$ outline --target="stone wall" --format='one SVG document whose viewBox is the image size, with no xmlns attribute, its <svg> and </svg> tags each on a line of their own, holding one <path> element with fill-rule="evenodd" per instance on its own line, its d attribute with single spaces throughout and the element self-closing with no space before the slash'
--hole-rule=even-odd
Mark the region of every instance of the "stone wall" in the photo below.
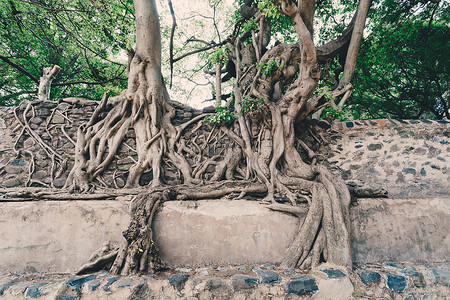
<svg viewBox="0 0 450 300">
<path fill-rule="evenodd" d="M 73 159 L 77 130 L 79 126 L 87 122 L 95 109 L 97 102 L 84 102 L 83 104 L 63 102 L 30 102 L 24 101 L 17 107 L 0 107 L 0 187 L 8 188 L 24 186 L 41 187 L 53 187 L 60 188 L 65 184 L 68 174 L 73 165 Z M 123 187 L 130 168 L 138 158 L 135 149 L 134 131 L 130 129 L 125 138 L 124 143 L 119 150 L 118 158 L 112 162 L 108 171 L 103 174 L 104 182 L 112 183 L 113 187 Z M 175 102 L 176 115 L 172 122 L 177 125 L 187 122 L 204 112 L 211 112 L 211 108 L 205 108 L 202 112 Z M 223 148 L 223 144 L 219 143 L 215 146 L 212 140 L 210 145 L 203 150 L 204 157 L 210 157 Z M 167 179 L 177 180 L 178 171 L 165 167 L 164 172 Z M 141 178 L 141 183 L 146 185 L 151 179 L 151 174 L 144 174 Z M 207 125 L 199 130 L 211 130 Z M 96 184 L 102 185 L 101 181 Z"/>
<path fill-rule="evenodd" d="M 419 120 L 400 120 L 382 119 L 363 121 L 339 122 L 333 124 L 331 133 L 325 134 L 330 143 L 318 150 L 348 183 L 386 189 L 391 197 L 415 197 L 446 196 L 450 195 L 450 172 L 448 166 L 450 159 L 450 122 L 443 120 L 439 121 Z M 0 107 L 0 187 L 37 186 L 62 187 L 73 164 L 74 141 L 78 126 L 87 121 L 97 103 L 76 104 L 51 102 L 33 102 L 27 110 L 28 102 L 24 102 L 17 108 Z M 136 160 L 134 133 L 130 130 L 125 139 L 125 143 L 120 149 L 117 159 L 112 162 L 109 170 L 102 176 L 105 182 L 112 183 L 113 187 L 122 187 L 125 183 L 128 169 Z M 187 122 L 202 112 L 176 103 L 176 118 L 172 121 L 176 124 Z M 211 157 L 220 152 L 227 142 L 215 143 L 214 137 L 208 146 L 203 149 L 203 157 Z M 163 173 L 166 178 L 175 182 L 180 179 L 177 171 L 165 166 Z M 141 179 L 142 185 L 151 181 L 151 174 L 144 174 Z M 52 153 L 43 143 L 55 150 L 60 157 L 52 160 Z M 211 176 L 215 167 L 211 164 L 205 177 Z M 34 131 L 42 143 L 38 143 L 36 138 L 32 136 L 30 131 Z M 30 128 L 23 130 L 25 118 Z M 310 138 L 309 145 L 316 147 L 315 141 Z M 209 131 L 209 126 L 198 129 Z M 211 112 L 211 108 L 206 108 L 203 112 Z"/>
<path fill-rule="evenodd" d="M 331 137 L 331 150 L 327 155 L 329 161 L 339 169 L 344 180 L 358 184 L 362 182 L 376 188 L 383 188 L 387 190 L 390 197 L 410 197 L 414 198 L 436 196 L 450 196 L 450 122 L 443 120 L 439 121 L 421 120 L 401 120 L 381 119 L 379 120 L 357 121 L 334 123 L 332 129 L 337 133 Z"/>
<path fill-rule="evenodd" d="M 0 299 L 32 299 L 49 300 L 60 299 L 71 300 L 108 299 L 112 300 L 171 299 L 208 300 L 212 299 L 229 300 L 267 300 L 322 299 L 385 299 L 406 300 L 420 299 L 434 300 L 447 299 L 450 292 L 450 268 L 448 264 L 416 264 L 385 263 L 364 266 L 350 274 L 343 270 L 326 264 L 313 269 L 306 274 L 298 270 L 282 269 L 270 264 L 249 266 L 221 267 L 184 268 L 156 275 L 130 276 L 126 277 L 110 275 L 104 272 L 81 276 L 58 274 L 20 275 L 18 274 L 0 277 Z"/>
</svg>

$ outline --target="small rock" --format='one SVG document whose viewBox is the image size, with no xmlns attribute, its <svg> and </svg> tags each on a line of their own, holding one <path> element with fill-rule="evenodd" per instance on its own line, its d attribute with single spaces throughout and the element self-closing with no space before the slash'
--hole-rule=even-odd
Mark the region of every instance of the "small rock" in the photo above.
<svg viewBox="0 0 450 300">
<path fill-rule="evenodd" d="M 261 266 L 265 268 L 267 269 L 272 270 L 275 268 L 275 265 L 271 264 L 265 264 Z"/>
<path fill-rule="evenodd" d="M 258 285 L 258 279 L 253 277 L 247 276 L 248 275 L 237 274 L 232 277 L 232 285 L 234 290 L 237 291 L 246 291 L 250 290 L 254 288 Z"/>
<path fill-rule="evenodd" d="M 324 273 L 327 274 L 328 278 L 331 279 L 340 279 L 346 277 L 346 274 L 341 271 L 342 270 L 336 269 L 328 269 L 324 270 L 320 270 Z"/>
<path fill-rule="evenodd" d="M 48 173 L 47 172 L 43 170 L 39 170 L 34 173 L 32 178 L 36 180 L 40 180 L 40 181 L 47 177 L 48 175 Z"/>
<path fill-rule="evenodd" d="M 420 173 L 423 177 L 424 176 L 427 174 L 426 170 L 422 167 L 420 171 Z"/>
<path fill-rule="evenodd" d="M 97 290 L 100 285 L 101 281 L 100 279 L 97 279 L 88 283 L 88 289 L 89 291 L 93 291 Z"/>
<path fill-rule="evenodd" d="M 21 185 L 23 183 L 17 178 L 11 178 L 6 180 L 5 180 L 2 185 L 5 187 L 10 188 L 16 187 Z"/>
<path fill-rule="evenodd" d="M 189 275 L 187 274 L 173 274 L 175 275 L 171 275 L 168 279 L 169 282 L 176 290 L 180 291 L 184 288 L 185 284 L 189 277 Z"/>
<path fill-rule="evenodd" d="M 236 270 L 243 272 L 247 270 L 246 266 L 238 266 L 237 265 Z"/>
<path fill-rule="evenodd" d="M 144 186 L 150 183 L 153 179 L 153 172 L 150 171 L 150 172 L 143 173 L 140 178 L 139 183 L 140 185 Z"/>
<path fill-rule="evenodd" d="M 58 178 L 53 181 L 55 187 L 57 188 L 61 188 L 65 185 L 67 178 L 65 177 L 61 177 L 63 178 Z"/>
<path fill-rule="evenodd" d="M 407 279 L 403 276 L 391 274 L 386 274 L 386 284 L 388 288 L 396 292 L 401 293 L 404 291 L 407 285 Z"/>
<path fill-rule="evenodd" d="M 57 105 L 57 106 L 59 110 L 65 110 L 65 109 L 70 107 L 71 105 L 71 104 L 64 102 L 62 102 Z"/>
<path fill-rule="evenodd" d="M 197 277 L 193 279 L 191 285 L 193 287 L 195 287 L 204 281 L 200 278 L 198 277 Z"/>
<path fill-rule="evenodd" d="M 58 104 L 57 102 L 51 101 L 44 101 L 36 103 L 33 100 L 33 104 L 37 104 L 42 108 L 52 109 L 56 107 Z"/>
<path fill-rule="evenodd" d="M 51 123 L 56 124 L 63 124 L 65 123 L 65 119 L 61 114 L 57 113 L 55 114 L 54 114 L 51 120 Z"/>
<path fill-rule="evenodd" d="M 308 295 L 313 295 L 318 289 L 318 287 L 316 281 L 314 277 L 310 275 L 298 274 L 290 279 L 289 283 L 287 285 L 287 293 L 290 294 L 295 294 L 299 296 Z"/>
<path fill-rule="evenodd" d="M 202 109 L 203 113 L 214 113 L 215 111 L 215 107 L 213 106 L 209 106 Z"/>
<path fill-rule="evenodd" d="M 6 290 L 7 290 L 12 286 L 21 282 L 22 281 L 10 281 L 12 282 L 7 282 L 0 285 L 0 296 L 2 296 Z"/>
<path fill-rule="evenodd" d="M 43 119 L 39 117 L 35 117 L 31 119 L 30 122 L 30 123 L 38 125 L 42 123 L 43 121 Z"/>
<path fill-rule="evenodd" d="M 416 174 L 416 170 L 412 168 L 405 168 L 401 171 L 407 174 L 411 174 L 415 175 Z"/>
<path fill-rule="evenodd" d="M 123 287 L 127 287 L 131 286 L 131 282 L 132 282 L 131 278 L 124 278 L 120 280 L 116 285 L 116 286 L 121 288 Z"/>
<path fill-rule="evenodd" d="M 219 266 L 217 269 L 218 271 L 223 272 L 228 270 L 231 268 L 228 266 Z"/>
<path fill-rule="evenodd" d="M 65 286 L 76 291 L 77 295 L 79 295 L 80 294 L 85 283 L 95 279 L 96 277 L 96 275 L 88 275 L 90 276 L 80 277 L 75 277 L 70 279 L 64 283 Z"/>
<path fill-rule="evenodd" d="M 413 295 L 409 295 L 405 298 L 403 299 L 405 300 L 415 300 L 414 296 Z"/>
<path fill-rule="evenodd" d="M 36 116 L 41 117 L 46 117 L 50 115 L 51 113 L 49 109 L 45 108 L 41 108 L 36 111 Z"/>
<path fill-rule="evenodd" d="M 370 144 L 367 146 L 368 150 L 373 151 L 374 151 L 378 150 L 382 148 L 382 144 L 376 143 L 378 144 Z"/>
<path fill-rule="evenodd" d="M 358 271 L 358 274 L 361 279 L 362 282 L 367 286 L 373 282 L 377 282 L 380 280 L 381 276 L 379 273 L 367 270 L 362 270 Z"/>
<path fill-rule="evenodd" d="M 127 299 L 128 300 L 133 300 L 150 299 L 154 299 L 154 296 L 152 291 L 149 287 L 147 281 L 148 280 L 143 279 L 133 288 L 131 294 Z"/>
<path fill-rule="evenodd" d="M 120 279 L 120 277 L 111 277 L 113 278 L 108 278 L 106 284 L 101 288 L 105 291 L 110 291 L 110 287 L 112 284 Z"/>
<path fill-rule="evenodd" d="M 257 274 L 258 274 L 261 279 L 261 283 L 270 285 L 274 285 L 279 283 L 281 282 L 281 278 L 276 272 L 268 270 L 254 269 L 253 271 Z"/>
<path fill-rule="evenodd" d="M 48 284 L 46 283 L 40 283 L 38 284 L 37 284 L 30 286 L 27 288 L 26 297 L 35 298 L 37 298 L 41 296 L 41 291 L 38 289 L 42 286 Z"/>
<path fill-rule="evenodd" d="M 204 288 L 206 290 L 212 291 L 226 286 L 226 284 L 222 279 L 218 278 L 211 278 L 206 281 Z"/>
<path fill-rule="evenodd" d="M 403 270 L 399 271 L 402 273 L 409 276 L 413 276 L 414 277 L 419 275 L 420 274 L 415 267 L 407 265 L 405 265 L 403 269 Z"/>
<path fill-rule="evenodd" d="M 448 286 L 450 286 L 450 270 L 447 270 L 435 268 L 431 268 L 429 269 L 430 273 L 430 276 L 435 284 L 442 284 Z"/>
<path fill-rule="evenodd" d="M 16 166 L 23 166 L 27 164 L 27 162 L 25 160 L 21 159 L 14 159 L 11 161 L 11 165 Z"/>
</svg>

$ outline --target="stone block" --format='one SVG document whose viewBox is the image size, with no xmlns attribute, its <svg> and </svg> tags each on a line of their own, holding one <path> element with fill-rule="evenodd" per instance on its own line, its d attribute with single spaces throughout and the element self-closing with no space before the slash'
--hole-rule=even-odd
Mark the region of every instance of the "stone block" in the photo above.
<svg viewBox="0 0 450 300">
<path fill-rule="evenodd" d="M 27 288 L 26 297 L 35 298 L 37 298 L 41 296 L 42 295 L 40 289 L 38 289 L 42 286 L 46 285 L 48 283 L 40 283 L 38 284 L 32 285 Z"/>
<path fill-rule="evenodd" d="M 11 165 L 16 166 L 24 166 L 28 163 L 25 160 L 21 159 L 14 159 L 11 161 Z"/>
<path fill-rule="evenodd" d="M 96 277 L 96 275 L 90 275 L 88 276 L 83 276 L 81 277 L 77 276 L 70 279 L 63 284 L 66 286 L 66 287 L 75 291 L 77 295 L 81 294 L 84 284 L 95 279 Z"/>
<path fill-rule="evenodd" d="M 57 188 L 61 188 L 65 185 L 67 178 L 65 177 L 61 177 L 63 178 L 58 178 L 53 181 L 55 187 Z"/>
<path fill-rule="evenodd" d="M 21 185 L 22 184 L 21 180 L 15 177 L 8 179 L 4 181 L 2 185 L 5 187 L 10 188 L 16 187 Z"/>
<path fill-rule="evenodd" d="M 287 287 L 287 293 L 290 294 L 295 294 L 299 296 L 310 295 L 312 295 L 318 291 L 318 287 L 316 281 L 314 277 L 310 275 L 306 275 L 300 274 L 290 278 L 289 284 L 288 282 Z"/>
<path fill-rule="evenodd" d="M 263 284 L 273 285 L 277 284 L 281 282 L 281 278 L 276 272 L 268 270 L 255 269 L 253 270 L 260 278 L 260 282 Z"/>
<path fill-rule="evenodd" d="M 328 276 L 329 279 L 340 279 L 346 277 L 346 274 L 341 271 L 342 270 L 336 269 L 325 269 L 323 270 L 320 271 L 324 273 Z"/>
<path fill-rule="evenodd" d="M 394 291 L 398 293 L 402 293 L 405 289 L 407 286 L 407 279 L 403 276 L 392 274 L 386 274 L 386 285 L 389 289 Z"/>
<path fill-rule="evenodd" d="M 0 296 L 4 295 L 5 291 L 9 289 L 12 286 L 17 284 L 21 282 L 22 281 L 9 281 L 11 282 L 7 282 L 0 285 Z"/>
<path fill-rule="evenodd" d="M 108 292 L 109 290 L 110 292 L 110 286 L 114 283 L 120 279 L 120 277 L 110 277 L 112 278 L 108 278 L 106 283 L 102 288 L 103 290 Z"/>
<path fill-rule="evenodd" d="M 227 287 L 227 285 L 222 279 L 218 278 L 211 278 L 206 281 L 204 288 L 206 290 L 212 291 L 215 290 L 225 287 Z"/>
<path fill-rule="evenodd" d="M 374 144 L 370 144 L 367 146 L 368 150 L 373 151 L 380 150 L 383 146 L 382 144 L 378 143 Z"/>
<path fill-rule="evenodd" d="M 434 283 L 443 285 L 450 286 L 450 270 L 441 269 L 437 268 L 429 268 L 430 276 L 432 279 Z"/>
<path fill-rule="evenodd" d="M 381 276 L 379 273 L 367 270 L 359 270 L 358 273 L 359 277 L 360 277 L 362 282 L 367 286 L 372 283 L 375 282 L 379 282 L 381 278 Z"/>
<path fill-rule="evenodd" d="M 258 279 L 247 275 L 237 274 L 232 277 L 232 285 L 234 290 L 237 291 L 249 291 L 255 288 L 258 284 Z"/>
<path fill-rule="evenodd" d="M 189 275 L 187 274 L 172 274 L 168 279 L 169 284 L 173 286 L 177 291 L 182 291 L 180 290 L 184 289 L 185 284 L 189 277 Z"/>
<path fill-rule="evenodd" d="M 57 113 L 55 114 L 54 114 L 51 120 L 51 123 L 56 124 L 63 124 L 65 123 L 65 119 L 61 114 Z"/>
</svg>

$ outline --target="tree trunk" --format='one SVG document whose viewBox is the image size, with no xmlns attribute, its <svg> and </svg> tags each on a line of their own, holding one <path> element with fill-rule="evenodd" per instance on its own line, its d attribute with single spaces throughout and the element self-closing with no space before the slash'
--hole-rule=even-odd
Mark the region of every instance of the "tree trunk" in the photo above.
<svg viewBox="0 0 450 300">
<path fill-rule="evenodd" d="M 310 99 L 319 81 L 321 71 L 318 64 L 317 51 L 312 38 L 315 1 L 300 1 L 299 7 L 289 0 L 274 1 L 291 20 L 299 39 L 299 45 L 279 45 L 263 53 L 262 49 L 268 45 L 270 36 L 266 30 L 269 26 L 262 26 L 258 35 L 254 29 L 229 41 L 233 53 L 229 58 L 235 67 L 234 96 L 235 107 L 233 113 L 236 119 L 233 125 L 220 120 L 212 127 L 206 128 L 202 121 L 205 115 L 200 115 L 185 123 L 178 125 L 172 123 L 175 113 L 161 76 L 161 44 L 158 17 L 154 0 L 134 0 L 136 20 L 136 51 L 129 62 L 128 87 L 124 94 L 115 98 L 113 108 L 106 112 L 108 97 L 105 96 L 89 122 L 78 129 L 75 163 L 65 187 L 87 192 L 114 158 L 125 135 L 131 129 L 135 131 L 138 160 L 129 170 L 126 187 L 137 187 L 142 173 L 151 171 L 153 177 L 148 190 L 132 200 L 132 218 L 129 228 L 124 232 L 125 242 L 117 252 L 112 270 L 116 274 L 155 272 L 165 266 L 159 258 L 157 246 L 153 243 L 152 221 L 161 202 L 175 200 L 216 198 L 236 192 L 241 198 L 248 194 L 264 197 L 274 210 L 297 214 L 297 204 L 307 195 L 310 207 L 305 220 L 299 227 L 298 234 L 289 248 L 283 261 L 283 266 L 307 268 L 324 260 L 351 269 L 348 224 L 349 193 L 345 183 L 315 162 L 314 154 L 296 134 L 296 124 L 304 121 L 319 108 L 317 98 Z M 217 105 L 220 105 L 220 64 L 218 62 L 216 80 Z M 253 14 L 264 24 L 264 16 L 253 7 L 246 7 L 245 14 Z M 173 179 L 166 176 L 167 169 L 176 170 L 177 182 L 166 182 Z M 310 160 L 302 159 L 299 147 L 307 148 Z M 291 206 L 274 204 L 279 198 L 289 199 Z M 221 152 L 209 151 L 219 144 L 226 145 Z M 109 254 L 105 259 L 99 258 L 100 262 L 109 261 L 115 255 Z M 243 42 L 252 35 L 254 43 Z M 214 170 L 206 174 L 212 165 Z M 347 85 L 342 91 L 349 91 Z M 252 1 L 245 1 L 250 6 Z"/>
<path fill-rule="evenodd" d="M 52 66 L 54 67 L 44 67 L 43 70 L 43 75 L 40 79 L 38 93 L 38 97 L 39 101 L 46 101 L 50 100 L 50 94 L 51 84 L 53 80 L 53 77 L 57 75 L 59 73 L 60 69 L 61 68 L 57 65 Z"/>
</svg>

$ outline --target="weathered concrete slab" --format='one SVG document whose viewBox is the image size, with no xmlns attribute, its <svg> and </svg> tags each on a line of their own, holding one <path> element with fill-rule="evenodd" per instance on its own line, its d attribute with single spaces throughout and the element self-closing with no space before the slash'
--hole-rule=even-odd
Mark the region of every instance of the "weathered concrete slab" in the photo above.
<svg viewBox="0 0 450 300">
<path fill-rule="evenodd" d="M 6 202 L 0 203 L 0 273 L 13 272 L 20 272 L 26 270 L 35 270 L 39 272 L 73 272 L 77 267 L 87 262 L 92 253 L 98 249 L 104 242 L 109 240 L 118 242 L 123 240 L 121 233 L 126 227 L 129 221 L 127 210 L 128 204 L 118 201 L 38 201 L 34 202 Z"/>
<path fill-rule="evenodd" d="M 297 230 L 298 220 L 290 215 L 269 211 L 264 205 L 249 201 L 202 201 L 166 202 L 154 221 L 155 241 L 160 248 L 163 259 L 173 267 L 216 265 L 248 265 L 279 262 Z M 115 201 L 40 201 L 36 202 L 16 202 L 0 203 L 0 274 L 30 270 L 42 272 L 72 272 L 89 259 L 90 255 L 106 241 L 122 242 L 121 232 L 128 226 L 127 202 Z M 360 263 L 369 263 L 379 261 L 414 261 L 431 262 L 448 261 L 450 256 L 450 198 L 431 198 L 427 199 L 359 199 L 357 205 L 351 208 L 351 236 L 354 261 Z"/>
<path fill-rule="evenodd" d="M 423 198 L 421 199 L 358 199 L 358 205 L 351 208 L 351 215 L 352 223 L 351 228 L 353 261 L 367 263 L 381 261 L 432 261 L 437 262 L 450 260 L 450 198 Z"/>
<path fill-rule="evenodd" d="M 294 237 L 298 226 L 298 219 L 289 215 L 272 211 L 255 201 L 238 200 L 234 201 L 218 200 L 205 201 L 167 202 L 155 220 L 154 226 L 156 235 L 155 240 L 161 251 L 161 255 L 168 264 L 174 266 L 192 266 L 267 263 L 265 262 L 277 263 L 281 261 L 284 252 Z"/>
</svg>

